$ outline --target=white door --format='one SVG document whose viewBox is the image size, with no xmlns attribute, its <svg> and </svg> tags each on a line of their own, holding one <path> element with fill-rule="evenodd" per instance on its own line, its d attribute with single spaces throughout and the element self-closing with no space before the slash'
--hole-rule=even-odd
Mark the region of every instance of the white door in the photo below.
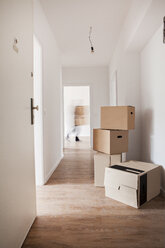
<svg viewBox="0 0 165 248">
<path fill-rule="evenodd" d="M 35 181 L 34 158 L 34 147 L 33 126 L 31 125 L 30 98 L 33 97 L 33 78 L 30 76 L 33 69 L 33 20 L 32 16 L 33 10 L 32 0 L 1 0 L 0 3 L 0 114 L 0 200 L 0 247 L 7 248 L 16 248 L 20 247 L 29 229 L 35 218 L 36 213 L 35 198 Z"/>
<path fill-rule="evenodd" d="M 38 111 L 35 112 L 34 123 L 34 140 L 35 160 L 35 169 L 36 185 L 43 185 L 44 183 L 44 174 L 43 153 L 43 117 L 42 112 L 43 114 L 42 105 L 42 48 L 37 38 L 34 35 L 33 44 L 34 52 L 33 50 L 34 62 L 34 102 L 35 106 L 38 106 Z"/>
</svg>

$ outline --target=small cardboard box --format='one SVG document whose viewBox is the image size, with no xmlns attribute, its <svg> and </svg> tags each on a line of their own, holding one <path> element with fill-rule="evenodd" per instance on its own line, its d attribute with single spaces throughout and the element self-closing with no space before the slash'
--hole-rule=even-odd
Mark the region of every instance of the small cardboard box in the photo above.
<svg viewBox="0 0 165 248">
<path fill-rule="evenodd" d="M 89 106 L 76 106 L 75 109 L 75 126 L 88 125 L 89 123 Z"/>
<path fill-rule="evenodd" d="M 82 116 L 90 114 L 89 113 L 89 106 L 76 106 L 75 109 L 75 115 L 77 115 L 81 116 L 82 114 Z"/>
<path fill-rule="evenodd" d="M 106 196 L 126 204 L 136 208 L 138 208 L 146 202 L 150 200 L 156 196 L 160 193 L 160 166 L 154 164 L 142 162 L 134 161 L 128 161 L 128 162 L 117 164 L 105 169 L 105 178 L 104 182 L 105 188 L 105 194 Z"/>
<path fill-rule="evenodd" d="M 128 152 L 128 131 L 124 130 L 111 130 L 97 129 L 93 129 L 93 148 L 96 152 L 97 151 L 112 155 L 113 154 L 119 154 L 124 152 Z"/>
<path fill-rule="evenodd" d="M 105 168 L 115 164 L 123 162 L 122 161 L 122 154 L 112 155 L 105 154 L 101 153 L 97 153 L 95 154 L 94 155 L 94 180 L 95 186 L 102 187 L 104 187 L 104 180 Z"/>
<path fill-rule="evenodd" d="M 88 116 L 76 116 L 75 119 L 75 126 L 88 125 L 89 124 L 89 120 Z"/>
<path fill-rule="evenodd" d="M 131 106 L 103 106 L 105 107 L 101 107 L 101 128 L 104 129 L 128 130 L 136 128 L 135 127 L 135 107 Z"/>
</svg>

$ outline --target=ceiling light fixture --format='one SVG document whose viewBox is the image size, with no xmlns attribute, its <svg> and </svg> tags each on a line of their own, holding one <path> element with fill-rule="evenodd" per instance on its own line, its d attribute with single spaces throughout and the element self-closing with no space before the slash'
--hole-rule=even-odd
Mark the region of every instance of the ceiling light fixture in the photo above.
<svg viewBox="0 0 165 248">
<path fill-rule="evenodd" d="M 92 25 L 89 30 L 89 36 L 88 36 L 91 48 L 91 53 L 94 53 L 94 49 L 91 38 L 92 30 Z"/>
<path fill-rule="evenodd" d="M 164 15 L 163 22 L 164 23 L 163 30 L 163 43 L 165 43 L 165 17 Z"/>
</svg>

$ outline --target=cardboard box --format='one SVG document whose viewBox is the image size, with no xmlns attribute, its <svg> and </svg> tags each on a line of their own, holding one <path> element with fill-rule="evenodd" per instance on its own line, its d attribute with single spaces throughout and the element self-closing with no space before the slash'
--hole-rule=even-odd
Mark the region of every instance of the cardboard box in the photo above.
<svg viewBox="0 0 165 248">
<path fill-rule="evenodd" d="M 113 129 L 118 130 L 116 129 L 123 130 L 127 130 L 134 129 L 135 127 L 135 107 L 129 106 L 103 106 L 105 107 L 101 107 L 101 128 L 104 129 Z"/>
<path fill-rule="evenodd" d="M 95 186 L 104 187 L 104 180 L 105 168 L 108 167 L 117 163 L 121 163 L 122 161 L 122 154 L 112 155 L 105 154 L 101 153 L 97 153 L 95 154 L 94 155 L 94 180 Z"/>
<path fill-rule="evenodd" d="M 75 126 L 88 125 L 89 123 L 89 106 L 76 106 L 75 109 Z"/>
<path fill-rule="evenodd" d="M 89 106 L 76 106 L 75 109 L 75 115 L 84 115 L 82 116 L 87 115 L 89 114 Z"/>
<path fill-rule="evenodd" d="M 89 124 L 89 120 L 88 116 L 76 116 L 75 119 L 75 126 L 88 125 Z"/>
<path fill-rule="evenodd" d="M 160 176 L 161 166 L 149 163 L 134 161 L 130 161 L 123 163 L 117 164 L 105 169 L 105 178 L 104 182 L 105 186 L 105 194 L 106 196 L 126 204 L 136 208 L 138 208 L 146 202 L 150 200 L 156 196 L 160 194 Z"/>
<path fill-rule="evenodd" d="M 112 155 L 113 154 L 119 154 L 124 152 L 128 152 L 128 131 L 124 130 L 111 130 L 97 129 L 93 129 L 93 148 L 96 152 L 97 151 Z"/>
</svg>

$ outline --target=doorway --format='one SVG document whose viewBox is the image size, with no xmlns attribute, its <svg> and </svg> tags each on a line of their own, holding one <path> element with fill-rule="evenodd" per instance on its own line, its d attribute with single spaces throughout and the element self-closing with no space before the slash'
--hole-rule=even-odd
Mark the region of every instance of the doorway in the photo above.
<svg viewBox="0 0 165 248">
<path fill-rule="evenodd" d="M 86 149 L 90 147 L 90 87 L 88 86 L 64 86 L 64 148 L 71 148 Z"/>
<path fill-rule="evenodd" d="M 34 35 L 33 42 L 33 47 L 34 51 L 33 52 L 33 63 L 34 69 L 33 67 L 34 75 L 34 102 L 35 106 L 38 106 L 38 111 L 35 111 L 34 116 L 34 146 L 35 166 L 35 173 L 36 185 L 43 185 L 44 183 L 44 174 L 43 153 L 43 121 L 42 100 L 42 48 L 37 38 Z"/>
</svg>

